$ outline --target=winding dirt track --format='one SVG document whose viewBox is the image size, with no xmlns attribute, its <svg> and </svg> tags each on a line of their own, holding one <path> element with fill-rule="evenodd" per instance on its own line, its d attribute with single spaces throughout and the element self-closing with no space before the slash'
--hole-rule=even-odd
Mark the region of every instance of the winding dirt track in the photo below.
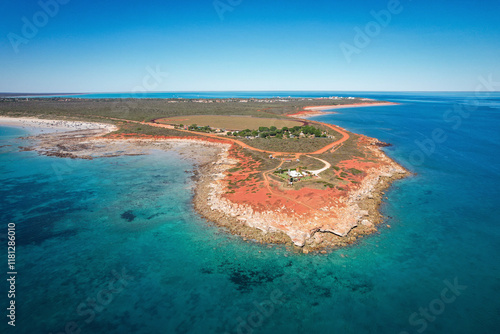
<svg viewBox="0 0 500 334">
<path fill-rule="evenodd" d="M 318 155 L 326 152 L 330 150 L 334 151 L 341 147 L 343 143 L 350 138 L 349 134 L 341 128 L 334 125 L 312 121 L 309 123 L 317 123 L 328 127 L 342 135 L 343 137 L 316 151 L 307 153 L 277 152 L 264 150 L 253 147 L 239 140 L 208 133 L 203 133 L 180 129 L 175 130 L 197 135 L 198 135 L 229 141 L 237 144 L 244 148 L 260 152 L 268 153 L 277 156 L 295 154 L 296 159 L 297 158 L 303 155 Z M 271 180 L 268 175 L 277 168 L 273 168 L 270 170 L 262 172 L 264 180 L 264 184 L 268 191 L 274 195 L 293 202 L 297 204 L 305 207 L 313 211 L 318 211 L 318 210 L 307 204 L 299 200 L 292 198 L 274 190 L 271 185 Z M 170 125 L 161 124 L 153 122 L 144 122 L 111 118 L 110 119 L 129 122 L 140 124 L 169 129 L 174 129 L 174 127 Z M 325 167 L 316 171 L 316 175 L 332 166 L 329 163 L 323 159 L 315 158 L 325 163 Z M 278 167 L 280 168 L 284 161 L 283 159 Z"/>
<path fill-rule="evenodd" d="M 271 185 L 271 179 L 269 179 L 269 174 L 273 172 L 276 168 L 272 169 L 264 172 L 262 174 L 264 178 L 264 184 L 268 190 L 268 191 L 274 195 L 296 203 L 297 204 L 305 207 L 309 209 L 314 211 L 318 211 L 318 210 L 307 204 L 294 198 L 285 195 L 284 193 L 276 192 Z M 280 165 L 277 168 L 281 167 L 282 166 L 284 161 L 281 161 Z M 272 182 L 276 183 L 278 182 L 274 181 Z"/>
<path fill-rule="evenodd" d="M 340 139 L 316 151 L 312 152 L 303 153 L 291 152 L 278 152 L 265 150 L 256 148 L 249 145 L 237 139 L 230 138 L 208 133 L 203 133 L 192 131 L 180 129 L 175 129 L 178 131 L 186 132 L 192 134 L 205 136 L 213 138 L 231 141 L 245 148 L 256 151 L 276 155 L 286 155 L 295 154 L 296 156 L 307 155 L 315 155 L 324 153 L 331 149 L 332 149 L 348 140 L 350 135 L 338 126 L 322 123 L 316 122 L 318 123 L 327 126 L 342 135 Z M 162 124 L 150 122 L 127 121 L 141 124 L 163 128 L 174 129 L 174 127 L 169 125 Z"/>
<path fill-rule="evenodd" d="M 322 168 L 317 170 L 308 170 L 308 172 L 313 173 L 311 174 L 317 175 L 324 171 L 325 171 L 331 167 L 331 164 L 325 160 L 315 157 L 309 156 L 309 157 L 320 161 L 325 164 L 325 167 Z"/>
<path fill-rule="evenodd" d="M 339 139 L 314 152 L 307 152 L 303 153 L 293 152 L 279 152 L 260 149 L 251 146 L 237 139 L 230 138 L 208 133 L 204 133 L 181 129 L 175 129 L 177 131 L 214 138 L 221 140 L 225 140 L 233 142 L 245 148 L 255 151 L 272 154 L 277 156 L 282 155 L 288 155 L 293 154 L 297 157 L 304 155 L 316 155 L 324 153 L 331 149 L 333 153 L 333 151 L 350 138 L 349 134 L 339 127 L 334 125 L 314 121 L 310 121 L 310 123 L 315 123 L 323 125 L 328 127 L 342 135 L 342 138 Z M 170 129 L 174 129 L 172 125 L 161 124 L 153 122 L 145 122 L 122 119 L 114 118 L 106 118 L 112 120 L 129 122 L 134 123 L 157 127 Z"/>
</svg>

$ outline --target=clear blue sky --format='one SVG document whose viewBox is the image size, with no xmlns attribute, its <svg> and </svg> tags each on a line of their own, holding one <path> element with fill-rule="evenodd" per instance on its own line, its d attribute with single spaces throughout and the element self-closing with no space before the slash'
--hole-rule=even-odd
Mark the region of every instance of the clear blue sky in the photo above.
<svg viewBox="0 0 500 334">
<path fill-rule="evenodd" d="M 373 33 L 368 43 L 355 45 L 356 27 L 364 30 L 368 23 L 375 20 L 369 12 L 385 10 L 392 1 L 361 1 L 221 0 L 219 4 L 233 3 L 232 9 L 218 13 L 212 0 L 169 1 L 59 0 L 64 2 L 52 16 L 44 14 L 38 1 L 3 1 L 0 11 L 0 92 L 110 92 L 131 91 L 142 85 L 150 69 L 158 68 L 169 75 L 157 81 L 148 78 L 147 85 L 155 91 L 240 90 L 369 90 L 373 91 L 438 90 L 472 90 L 478 85 L 478 77 L 492 75 L 495 81 L 500 81 L 500 0 L 403 0 L 388 24 Z M 39 24 L 35 34 L 24 26 L 23 17 L 31 24 Z M 347 58 L 344 53 L 346 44 L 356 48 Z M 52 3 L 57 0 L 40 0 L 44 3 Z"/>
</svg>

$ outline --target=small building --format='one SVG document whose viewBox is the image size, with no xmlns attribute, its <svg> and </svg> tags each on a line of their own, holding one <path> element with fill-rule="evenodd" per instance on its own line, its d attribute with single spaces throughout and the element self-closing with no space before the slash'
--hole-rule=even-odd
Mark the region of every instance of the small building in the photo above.
<svg viewBox="0 0 500 334">
<path fill-rule="evenodd" d="M 303 176 L 303 174 L 299 172 L 295 171 L 290 171 L 289 170 L 288 175 L 293 178 L 298 178 Z"/>
</svg>

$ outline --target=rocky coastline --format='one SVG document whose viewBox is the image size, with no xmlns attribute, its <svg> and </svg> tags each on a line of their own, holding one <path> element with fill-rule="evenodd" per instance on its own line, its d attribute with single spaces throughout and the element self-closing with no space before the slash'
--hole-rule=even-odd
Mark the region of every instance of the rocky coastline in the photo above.
<svg viewBox="0 0 500 334">
<path fill-rule="evenodd" d="M 383 218 L 379 211 L 385 192 L 394 181 L 407 177 L 410 173 L 386 156 L 378 147 L 385 145 L 373 139 L 371 149 L 375 151 L 383 160 L 389 164 L 379 168 L 373 168 L 368 171 L 359 188 L 340 201 L 344 204 L 341 209 L 335 208 L 324 208 L 324 214 L 313 216 L 296 214 L 292 216 L 280 213 L 280 209 L 264 211 L 258 211 L 246 204 L 233 203 L 222 196 L 226 191 L 223 182 L 228 170 L 235 166 L 237 162 L 229 157 L 226 148 L 219 154 L 216 161 L 200 166 L 196 178 L 197 183 L 194 198 L 194 207 L 199 214 L 218 225 L 228 229 L 233 234 L 240 235 L 246 240 L 267 244 L 285 244 L 298 251 L 306 253 L 313 252 L 322 252 L 347 246 L 355 243 L 358 238 L 377 232 L 377 225 L 383 224 Z M 324 228 L 315 228 L 308 230 L 309 221 L 316 221 L 320 218 L 330 224 L 321 224 Z M 286 229 L 289 221 L 295 221 L 303 228 L 293 229 Z M 333 213 L 337 218 L 330 218 Z"/>
</svg>

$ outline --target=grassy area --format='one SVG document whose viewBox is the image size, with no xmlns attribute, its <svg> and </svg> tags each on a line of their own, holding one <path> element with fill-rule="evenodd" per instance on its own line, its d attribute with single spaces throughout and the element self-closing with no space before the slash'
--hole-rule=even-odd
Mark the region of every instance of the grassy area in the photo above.
<svg viewBox="0 0 500 334">
<path fill-rule="evenodd" d="M 253 147 L 269 151 L 280 152 L 291 152 L 304 153 L 313 152 L 320 149 L 325 146 L 333 142 L 333 139 L 325 138 L 300 138 L 288 139 L 270 138 L 266 138 L 244 139 L 240 138 L 238 139 Z"/>
<path fill-rule="evenodd" d="M 187 125 L 196 124 L 200 126 L 209 126 L 229 131 L 249 129 L 256 129 L 260 127 L 264 127 L 275 126 L 279 128 L 286 127 L 302 126 L 302 122 L 293 120 L 272 118 L 265 118 L 233 115 L 231 116 L 205 115 L 195 115 L 193 116 L 185 116 L 171 117 L 158 120 L 155 122 L 176 125 Z"/>
<path fill-rule="evenodd" d="M 107 135 L 120 134 L 131 134 L 131 133 L 148 135 L 155 136 L 164 136 L 187 137 L 195 137 L 206 138 L 203 136 L 198 136 L 198 135 L 172 129 L 161 128 L 142 124 L 132 123 L 120 122 L 115 125 L 120 126 L 118 130 Z"/>
<path fill-rule="evenodd" d="M 276 159 L 269 159 L 269 154 L 264 153 L 251 150 L 245 148 L 240 151 L 249 156 L 254 160 L 260 163 L 260 167 L 259 165 L 258 171 L 262 172 L 264 171 L 273 170 L 277 168 L 281 162 L 280 160 Z M 262 180 L 262 175 L 258 173 L 259 180 Z"/>
<path fill-rule="evenodd" d="M 348 160 L 354 157 L 365 157 L 364 153 L 358 148 L 357 144 L 359 136 L 349 132 L 350 138 L 344 142 L 342 146 L 333 153 L 328 152 L 321 155 L 320 157 L 325 160 L 329 162 L 334 166 L 335 166 L 340 162 L 344 160 Z"/>
</svg>

